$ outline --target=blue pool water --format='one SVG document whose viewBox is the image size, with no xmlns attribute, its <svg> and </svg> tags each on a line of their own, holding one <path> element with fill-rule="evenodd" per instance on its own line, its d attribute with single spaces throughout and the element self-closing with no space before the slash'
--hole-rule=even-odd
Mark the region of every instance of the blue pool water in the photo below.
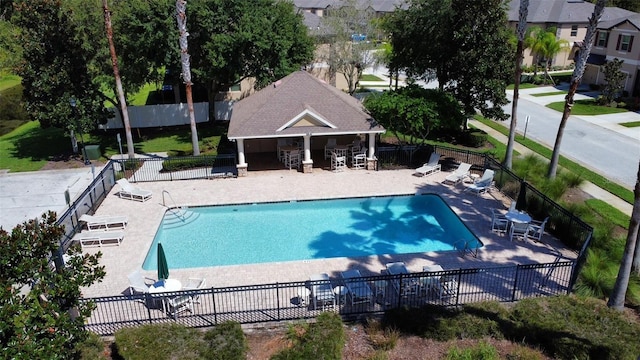
<svg viewBox="0 0 640 360">
<path fill-rule="evenodd" d="M 188 268 L 304 260 L 339 257 L 353 257 L 388 254 L 419 253 L 433 251 L 451 251 L 467 243 L 470 248 L 482 247 L 482 243 L 438 195 L 431 194 L 415 196 L 397 196 L 233 205 L 190 208 L 195 214 L 188 215 L 184 225 L 168 219 L 172 214 L 168 211 L 158 230 L 143 265 L 144 270 L 156 270 L 157 243 L 162 243 L 170 268 Z"/>
</svg>

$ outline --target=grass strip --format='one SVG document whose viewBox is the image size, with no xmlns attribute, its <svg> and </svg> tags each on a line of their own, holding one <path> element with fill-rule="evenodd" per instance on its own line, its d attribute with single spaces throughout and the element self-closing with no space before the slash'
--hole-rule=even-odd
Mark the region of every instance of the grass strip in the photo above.
<svg viewBox="0 0 640 360">
<path fill-rule="evenodd" d="M 608 220 L 608 222 L 612 223 L 623 228 L 628 229 L 630 222 L 630 216 L 624 213 L 603 200 L 597 199 L 589 199 L 584 202 L 590 209 L 597 213 L 604 218 Z"/>
<path fill-rule="evenodd" d="M 624 126 L 629 128 L 638 127 L 640 126 L 640 121 L 634 121 L 636 122 L 632 122 L 620 123 L 620 125 Z"/>
<path fill-rule="evenodd" d="M 603 106 L 598 105 L 595 100 L 587 99 L 582 100 L 576 100 L 571 112 L 571 115 L 599 115 L 619 113 L 627 112 L 629 110 L 622 108 L 618 108 Z M 559 112 L 563 112 L 565 103 L 564 100 L 560 102 L 554 102 L 546 105 L 546 107 L 550 108 Z"/>
<path fill-rule="evenodd" d="M 568 93 L 565 91 L 554 91 L 556 92 L 552 92 L 538 93 L 530 94 L 531 96 L 538 97 L 550 96 L 557 95 L 563 95 Z"/>
<path fill-rule="evenodd" d="M 538 86 L 538 85 L 531 83 L 521 83 L 519 87 L 519 89 L 524 89 L 537 88 Z M 506 89 L 511 90 L 515 89 L 514 88 L 514 84 L 509 84 Z"/>
<path fill-rule="evenodd" d="M 580 176 L 585 180 L 590 182 L 633 205 L 634 197 L 633 192 L 625 187 L 611 181 L 603 176 L 591 171 L 576 163 L 560 155 L 559 165 L 568 170 Z M 525 139 L 520 135 L 516 135 L 516 142 L 519 143 L 549 160 L 551 160 L 552 150 L 536 142 L 529 139 Z M 508 136 L 509 129 L 495 121 L 490 120 L 476 114 L 475 119 L 487 126 L 488 126 L 506 136 Z"/>
<path fill-rule="evenodd" d="M 359 81 L 383 81 L 383 79 L 371 74 L 364 74 L 360 77 Z"/>
</svg>

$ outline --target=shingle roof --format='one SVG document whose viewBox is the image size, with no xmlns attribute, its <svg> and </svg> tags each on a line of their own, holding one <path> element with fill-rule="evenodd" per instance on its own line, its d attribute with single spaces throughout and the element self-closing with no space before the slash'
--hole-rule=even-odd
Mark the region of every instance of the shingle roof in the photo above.
<svg viewBox="0 0 640 360">
<path fill-rule="evenodd" d="M 333 134 L 380 133 L 385 131 L 365 111 L 360 101 L 330 85 L 321 81 L 305 71 L 297 71 L 241 100 L 234 104 L 227 137 L 231 139 L 244 138 L 258 138 L 300 136 L 310 133 L 314 135 Z M 291 126 L 279 131 L 277 130 L 304 113 L 316 115 L 317 125 L 303 126 Z M 322 123 L 328 123 L 336 127 L 323 126 Z"/>
<path fill-rule="evenodd" d="M 637 15 L 627 17 L 625 18 L 612 20 L 610 21 L 601 21 L 598 25 L 598 29 L 611 29 L 620 25 L 626 21 L 627 21 L 638 29 L 640 30 L 640 14 L 635 14 Z"/>
<path fill-rule="evenodd" d="M 592 15 L 595 5 L 586 1 L 576 0 L 530 0 L 527 21 L 530 23 L 570 23 L 574 24 L 587 23 L 590 16 Z M 606 7 L 600 22 L 608 21 L 636 15 L 636 13 L 616 7 Z M 519 13 L 520 0 L 513 0 L 509 2 L 508 17 L 509 21 L 518 21 Z"/>
<path fill-rule="evenodd" d="M 357 6 L 362 9 L 365 8 L 370 7 L 377 12 L 393 12 L 398 7 L 403 8 L 407 8 L 407 0 L 357 0 Z M 295 7 L 302 9 L 325 9 L 331 6 L 340 7 L 346 1 L 342 0 L 294 0 L 293 2 Z"/>
</svg>

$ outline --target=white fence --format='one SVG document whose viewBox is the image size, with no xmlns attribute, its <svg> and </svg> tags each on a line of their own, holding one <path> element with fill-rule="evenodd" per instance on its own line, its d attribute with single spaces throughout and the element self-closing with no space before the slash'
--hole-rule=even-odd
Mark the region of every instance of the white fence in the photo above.
<svg viewBox="0 0 640 360">
<path fill-rule="evenodd" d="M 131 128 L 163 127 L 168 126 L 184 125 L 190 123 L 187 103 L 181 103 L 179 104 L 170 104 L 139 106 L 132 106 L 128 107 L 129 120 Z M 216 120 L 230 120 L 233 106 L 233 101 L 221 101 L 215 103 Z M 205 102 L 201 103 L 194 103 L 194 110 L 196 123 L 209 122 L 209 104 Z M 99 126 L 103 129 L 116 129 L 123 128 L 123 123 L 119 112 L 115 111 L 115 117 L 108 120 L 107 124 Z"/>
</svg>

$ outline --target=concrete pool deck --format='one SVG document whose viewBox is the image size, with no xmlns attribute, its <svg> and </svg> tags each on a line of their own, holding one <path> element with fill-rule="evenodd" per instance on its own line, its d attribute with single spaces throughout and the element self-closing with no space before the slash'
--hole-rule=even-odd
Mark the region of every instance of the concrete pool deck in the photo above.
<svg viewBox="0 0 640 360">
<path fill-rule="evenodd" d="M 130 219 L 121 245 L 83 249 L 87 253 L 103 252 L 102 262 L 107 274 L 103 281 L 83 290 L 84 297 L 110 296 L 128 293 L 128 274 L 138 269 L 149 279 L 157 278 L 156 271 L 142 271 L 142 264 L 166 209 L 163 205 L 163 191 L 167 206 L 194 206 L 293 200 L 430 193 L 438 193 L 484 243 L 476 258 L 468 255 L 463 258 L 458 251 L 386 255 L 351 258 L 336 258 L 313 260 L 186 269 L 170 269 L 170 277 L 185 282 L 190 277 L 206 278 L 207 288 L 308 280 L 312 274 L 326 273 L 333 278 L 338 278 L 341 271 L 358 268 L 363 276 L 379 274 L 387 262 L 404 261 L 410 271 L 421 271 L 424 265 L 439 264 L 445 269 L 469 268 L 521 264 L 545 263 L 576 258 L 576 253 L 545 233 L 541 242 L 515 240 L 511 242 L 507 236 L 490 232 L 490 208 L 506 209 L 510 200 L 496 190 L 480 195 L 464 192 L 466 184 L 446 185 L 441 183 L 448 173 L 444 172 L 425 177 L 415 177 L 411 169 L 378 171 L 352 170 L 336 173 L 314 168 L 314 174 L 305 174 L 291 170 L 249 172 L 249 177 L 209 180 L 194 180 L 140 183 L 135 185 L 153 192 L 152 199 L 144 203 L 122 199 L 117 196 L 120 187 L 116 184 L 99 208 L 96 215 L 125 215 Z"/>
</svg>

